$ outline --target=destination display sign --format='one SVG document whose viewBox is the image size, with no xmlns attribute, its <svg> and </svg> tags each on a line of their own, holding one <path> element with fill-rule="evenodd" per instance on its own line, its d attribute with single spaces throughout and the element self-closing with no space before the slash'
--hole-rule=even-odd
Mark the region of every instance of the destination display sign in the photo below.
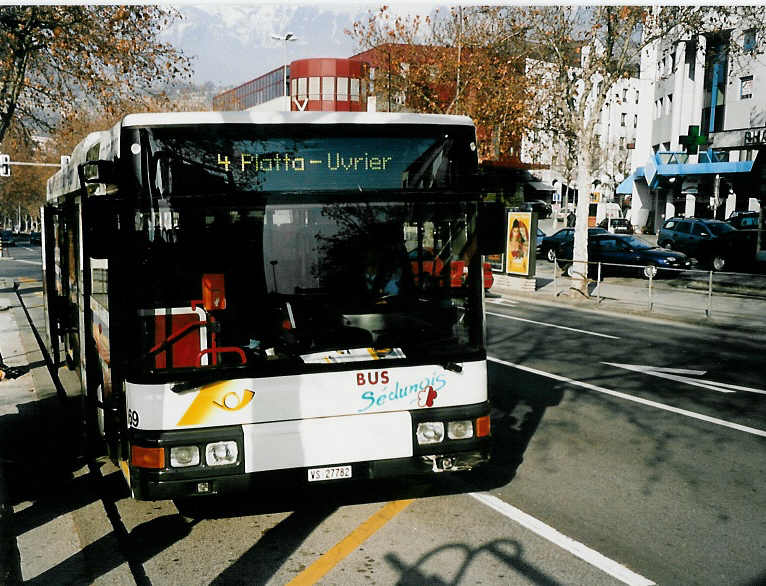
<svg viewBox="0 0 766 586">
<path fill-rule="evenodd" d="M 151 166 L 156 190 L 169 196 L 224 191 L 280 191 L 289 192 L 353 190 L 362 191 L 401 189 L 415 190 L 454 189 L 460 182 L 464 188 L 476 169 L 476 156 L 473 136 L 459 137 L 435 128 L 428 135 L 410 136 L 392 129 L 375 130 L 376 135 L 332 136 L 255 136 L 252 128 L 229 129 L 218 126 L 214 134 L 203 128 L 153 128 L 151 134 Z"/>
<path fill-rule="evenodd" d="M 250 171 L 269 173 L 274 172 L 287 172 L 304 173 L 308 167 L 331 172 L 354 173 L 373 171 L 390 171 L 396 164 L 392 155 L 363 153 L 361 156 L 353 153 L 336 152 L 328 152 L 321 157 L 313 156 L 307 157 L 286 152 L 265 154 L 241 153 L 234 155 L 218 153 L 218 164 L 223 166 L 225 171 L 229 171 L 232 164 L 239 165 L 241 172 Z"/>
</svg>

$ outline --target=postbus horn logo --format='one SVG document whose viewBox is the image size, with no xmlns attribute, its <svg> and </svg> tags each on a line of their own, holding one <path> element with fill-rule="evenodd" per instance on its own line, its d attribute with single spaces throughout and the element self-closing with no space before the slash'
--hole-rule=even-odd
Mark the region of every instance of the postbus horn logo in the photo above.
<svg viewBox="0 0 766 586">
<path fill-rule="evenodd" d="M 179 421 L 177 425 L 181 426 L 203 424 L 221 410 L 225 412 L 232 412 L 241 410 L 249 404 L 255 396 L 255 392 L 249 389 L 239 389 L 235 388 L 236 383 L 225 381 L 203 387 L 197 396 Z"/>
</svg>

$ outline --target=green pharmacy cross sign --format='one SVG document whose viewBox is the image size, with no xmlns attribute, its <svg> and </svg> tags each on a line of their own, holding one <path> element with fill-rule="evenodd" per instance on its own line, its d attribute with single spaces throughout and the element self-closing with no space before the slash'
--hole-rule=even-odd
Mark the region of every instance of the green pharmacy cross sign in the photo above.
<svg viewBox="0 0 766 586">
<path fill-rule="evenodd" d="M 709 142 L 708 137 L 699 133 L 699 126 L 693 125 L 695 126 L 689 126 L 687 135 L 683 135 L 679 136 L 679 143 L 685 147 L 687 154 L 698 154 L 698 147 L 707 145 Z"/>
</svg>

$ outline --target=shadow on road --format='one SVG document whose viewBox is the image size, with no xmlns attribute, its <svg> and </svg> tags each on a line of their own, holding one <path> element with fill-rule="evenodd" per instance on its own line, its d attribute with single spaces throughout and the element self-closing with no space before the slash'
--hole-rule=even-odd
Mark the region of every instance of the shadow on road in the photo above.
<svg viewBox="0 0 766 586">
<path fill-rule="evenodd" d="M 467 572 L 473 563 L 484 564 L 486 560 L 477 558 L 489 556 L 508 567 L 509 573 L 497 574 L 496 583 L 515 583 L 514 574 L 523 576 L 534 584 L 545 586 L 553 586 L 560 583 L 539 569 L 523 559 L 523 546 L 516 540 L 498 539 L 475 548 L 459 543 L 447 544 L 434 549 L 423 555 L 412 565 L 405 564 L 396 554 L 388 553 L 384 557 L 387 563 L 402 575 L 397 582 L 397 586 L 448 585 L 456 585 L 464 582 Z M 452 571 L 449 580 L 442 577 L 456 564 L 455 560 L 462 560 L 457 568 Z"/>
<path fill-rule="evenodd" d="M 558 405 L 562 400 L 564 391 L 560 384 L 523 371 L 512 369 L 496 363 L 488 362 L 488 378 L 489 396 L 492 407 L 492 437 L 491 460 L 489 464 L 471 474 L 470 481 L 483 491 L 505 485 L 512 480 L 527 448 L 542 419 L 547 408 Z"/>
</svg>

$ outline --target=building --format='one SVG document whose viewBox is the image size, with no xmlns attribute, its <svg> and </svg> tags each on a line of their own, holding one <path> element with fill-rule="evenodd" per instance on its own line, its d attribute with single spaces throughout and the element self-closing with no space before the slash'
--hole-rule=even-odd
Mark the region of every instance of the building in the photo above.
<svg viewBox="0 0 766 586">
<path fill-rule="evenodd" d="M 632 223 L 654 233 L 666 218 L 680 215 L 687 216 L 727 218 L 734 210 L 758 210 L 764 201 L 766 182 L 762 150 L 766 141 L 766 103 L 762 97 L 766 91 L 766 65 L 756 54 L 757 43 L 764 42 L 755 29 L 744 25 L 723 33 L 703 34 L 672 42 L 668 38 L 648 47 L 642 54 L 638 129 L 630 176 L 618 187 L 618 192 L 630 197 Z"/>
<path fill-rule="evenodd" d="M 213 110 L 328 111 L 366 111 L 370 105 L 374 108 L 375 100 L 368 104 L 369 65 L 361 59 L 312 58 L 293 61 L 288 65 L 273 70 L 213 98 Z"/>
</svg>

